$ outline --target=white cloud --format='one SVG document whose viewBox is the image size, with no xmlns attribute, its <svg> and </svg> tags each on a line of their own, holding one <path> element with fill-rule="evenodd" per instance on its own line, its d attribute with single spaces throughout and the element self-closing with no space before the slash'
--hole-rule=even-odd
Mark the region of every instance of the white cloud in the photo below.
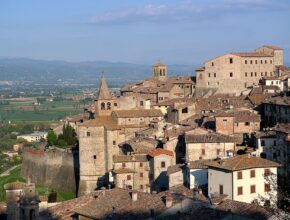
<svg viewBox="0 0 290 220">
<path fill-rule="evenodd" d="M 182 1 L 182 3 L 174 5 L 157 5 L 151 4 L 140 7 L 131 7 L 114 11 L 109 12 L 92 17 L 89 19 L 89 23 L 94 23 L 98 24 L 107 23 L 124 23 L 128 22 L 149 21 L 165 21 L 169 22 L 176 21 L 197 20 L 206 19 L 216 19 L 217 16 L 221 16 L 225 14 L 240 12 L 246 13 L 255 11 L 280 10 L 289 10 L 290 6 L 289 4 L 285 4 L 279 3 L 273 0 L 222 0 L 218 1 L 217 0 L 213 1 L 210 1 L 203 4 L 197 4 L 193 1 Z"/>
</svg>

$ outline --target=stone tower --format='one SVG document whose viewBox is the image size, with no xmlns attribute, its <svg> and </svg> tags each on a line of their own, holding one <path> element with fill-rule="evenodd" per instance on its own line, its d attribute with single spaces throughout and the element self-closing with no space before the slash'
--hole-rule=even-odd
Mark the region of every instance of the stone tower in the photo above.
<svg viewBox="0 0 290 220">
<path fill-rule="evenodd" d="M 6 191 L 7 214 L 7 219 L 10 220 L 38 220 L 39 218 L 39 201 L 38 196 L 36 192 L 35 184 L 29 183 L 25 184 L 18 181 L 17 181 L 13 183 L 8 183 L 3 186 Z"/>
<path fill-rule="evenodd" d="M 159 79 L 157 80 L 165 81 L 167 78 L 167 68 L 165 64 L 158 63 L 154 65 L 153 64 L 152 71 L 152 78 Z"/>
<path fill-rule="evenodd" d="M 259 52 L 264 53 L 270 55 L 272 55 L 274 59 L 273 62 L 274 65 L 276 66 L 283 65 L 283 49 L 279 47 L 271 45 L 265 45 L 261 47 L 256 49 L 256 52 Z"/>
<path fill-rule="evenodd" d="M 110 115 L 114 107 L 113 98 L 111 95 L 105 79 L 103 76 L 101 82 L 97 96 L 97 98 L 95 101 L 96 111 L 96 115 L 99 116 L 106 115 Z"/>
<path fill-rule="evenodd" d="M 19 203 L 20 219 L 23 220 L 38 220 L 39 218 L 39 201 L 40 203 L 38 196 L 36 192 L 35 184 L 33 183 L 28 183 L 23 185 L 23 192 L 21 197 L 20 198 Z"/>
</svg>

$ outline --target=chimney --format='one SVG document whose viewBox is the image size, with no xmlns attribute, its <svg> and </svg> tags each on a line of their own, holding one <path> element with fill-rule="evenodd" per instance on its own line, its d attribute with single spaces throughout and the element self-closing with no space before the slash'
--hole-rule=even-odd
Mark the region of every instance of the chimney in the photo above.
<svg viewBox="0 0 290 220">
<path fill-rule="evenodd" d="M 173 199 L 171 195 L 167 195 L 165 199 L 165 202 L 166 208 L 170 208 L 171 207 L 173 203 Z"/>
<path fill-rule="evenodd" d="M 137 191 L 133 191 L 131 192 L 132 198 L 133 203 L 134 202 L 137 201 L 138 197 Z"/>
</svg>

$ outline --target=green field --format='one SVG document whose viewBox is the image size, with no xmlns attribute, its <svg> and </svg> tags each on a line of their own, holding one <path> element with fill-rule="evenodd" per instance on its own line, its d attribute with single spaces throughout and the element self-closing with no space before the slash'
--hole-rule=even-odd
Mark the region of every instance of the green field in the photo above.
<svg viewBox="0 0 290 220">
<path fill-rule="evenodd" d="M 84 105 L 78 102 L 70 101 L 54 101 L 52 102 L 45 102 L 40 105 L 34 105 L 33 102 L 9 102 L 9 104 L 4 104 L 0 105 L 0 120 L 23 121 L 56 121 L 67 116 L 72 115 L 78 114 L 83 112 Z"/>
<path fill-rule="evenodd" d="M 9 176 L 0 177 L 0 201 L 5 201 L 5 194 L 4 185 L 7 183 L 18 181 L 24 182 L 25 180 L 20 176 L 21 168 L 22 167 L 18 167 L 11 171 L 11 172 Z M 52 190 L 55 190 L 53 191 L 57 192 L 57 201 L 59 202 L 69 200 L 75 198 L 75 193 L 71 192 L 66 192 L 53 189 L 38 185 L 37 186 L 37 191 L 39 195 L 45 195 Z"/>
</svg>

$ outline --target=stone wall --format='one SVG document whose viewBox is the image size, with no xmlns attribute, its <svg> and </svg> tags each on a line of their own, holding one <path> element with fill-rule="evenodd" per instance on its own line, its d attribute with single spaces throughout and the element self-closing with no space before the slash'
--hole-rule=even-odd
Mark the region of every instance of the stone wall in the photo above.
<svg viewBox="0 0 290 220">
<path fill-rule="evenodd" d="M 30 178 L 31 182 L 45 186 L 65 191 L 69 191 L 76 192 L 79 176 L 78 151 L 71 152 L 53 151 L 46 152 L 38 151 L 29 148 L 24 150 L 23 155 L 23 159 L 21 171 L 21 176 L 25 179 Z"/>
</svg>

